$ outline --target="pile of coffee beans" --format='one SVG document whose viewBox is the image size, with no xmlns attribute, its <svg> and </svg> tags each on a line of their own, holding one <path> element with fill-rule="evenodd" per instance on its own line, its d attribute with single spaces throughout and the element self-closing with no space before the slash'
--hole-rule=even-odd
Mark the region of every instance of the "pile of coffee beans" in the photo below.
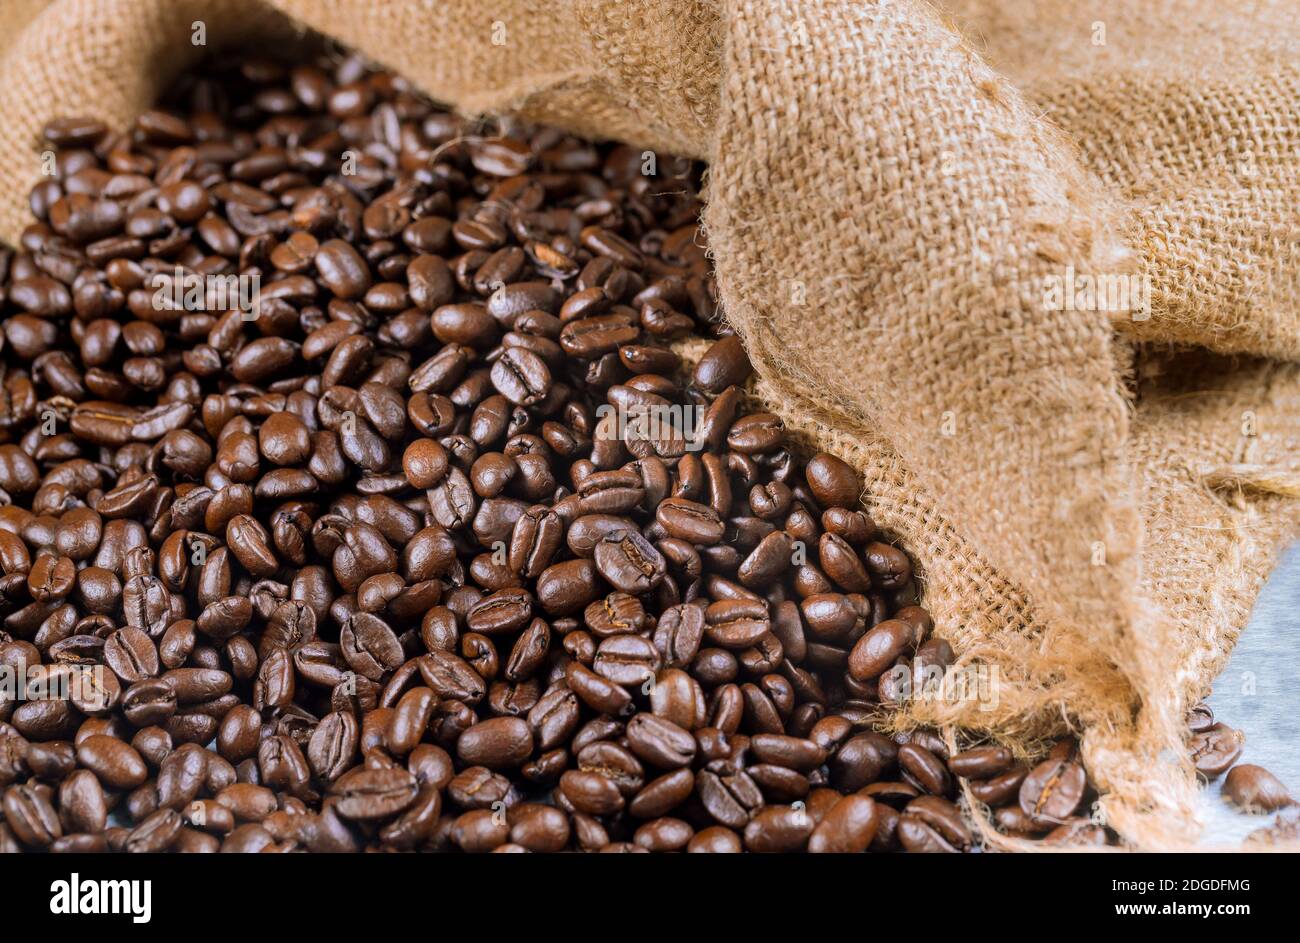
<svg viewBox="0 0 1300 943">
<path fill-rule="evenodd" d="M 739 340 L 724 327 L 699 225 L 700 167 L 622 146 L 596 146 L 547 128 L 473 125 L 431 105 L 399 78 L 338 55 L 299 65 L 226 56 L 177 81 L 171 98 L 119 134 L 90 119 L 54 120 L 45 130 L 52 173 L 31 191 L 32 222 L 17 252 L 0 255 L 3 346 L 0 382 L 0 666 L 25 682 L 0 700 L 0 849 L 68 851 L 963 851 L 978 845 L 957 803 L 962 779 L 1007 832 L 1063 844 L 1114 839 L 1083 815 L 1092 796 L 1071 742 L 1029 769 L 998 745 L 951 753 L 935 733 L 881 734 L 912 676 L 955 660 L 919 602 L 911 564 L 860 508 L 861 481 L 846 463 L 822 453 L 803 463 L 788 449 L 779 417 L 752 409 L 742 389 L 752 370 Z M 680 355 L 691 338 L 709 341 L 694 363 Z"/>
</svg>

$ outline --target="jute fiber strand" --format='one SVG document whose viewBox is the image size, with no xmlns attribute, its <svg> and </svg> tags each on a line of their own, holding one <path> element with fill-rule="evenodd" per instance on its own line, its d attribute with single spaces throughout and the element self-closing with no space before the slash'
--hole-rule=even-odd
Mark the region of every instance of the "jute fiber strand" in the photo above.
<svg viewBox="0 0 1300 943">
<path fill-rule="evenodd" d="M 1300 530 L 1300 374 L 1288 361 L 1296 356 L 1297 205 L 1296 19 L 1279 3 L 959 3 L 943 13 L 923 3 L 810 0 L 575 0 L 565 3 L 278 0 L 281 18 L 256 1 L 56 0 L 23 30 L 0 61 L 0 235 L 18 237 L 41 123 L 55 113 L 93 113 L 124 125 L 198 52 L 188 44 L 192 19 L 205 19 L 210 44 L 294 35 L 294 22 L 335 37 L 408 76 L 432 96 L 472 113 L 511 113 L 710 162 L 706 223 L 726 315 L 743 336 L 758 373 L 752 396 L 781 414 L 799 445 L 839 453 L 863 472 L 868 510 L 917 560 L 940 633 L 991 682 L 985 696 L 916 700 L 910 717 L 1034 751 L 1046 737 L 1077 731 L 1108 822 L 1136 847 L 1174 847 L 1195 839 L 1195 785 L 1182 718 L 1222 666 L 1280 543 Z M 1150 285 L 1149 312 L 1051 300 L 1047 288 L 1071 272 Z M 1092 46 L 1094 22 L 1106 22 L 1106 46 Z"/>
</svg>

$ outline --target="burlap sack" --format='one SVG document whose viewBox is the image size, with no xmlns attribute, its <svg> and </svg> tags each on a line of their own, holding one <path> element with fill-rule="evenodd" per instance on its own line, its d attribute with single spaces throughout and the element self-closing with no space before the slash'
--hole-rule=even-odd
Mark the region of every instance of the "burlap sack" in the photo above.
<svg viewBox="0 0 1300 943">
<path fill-rule="evenodd" d="M 918 701 L 913 716 L 1032 750 L 1042 737 L 1078 730 L 1085 760 L 1104 793 L 1098 812 L 1137 847 L 1172 847 L 1195 838 L 1194 778 L 1185 750 L 1184 714 L 1221 668 L 1279 545 L 1300 525 L 1300 385 L 1297 301 L 1300 116 L 1295 113 L 1300 24 L 1292 5 L 1209 0 L 954 2 L 944 14 L 917 0 L 575 0 L 560 2 L 272 0 L 285 17 L 255 0 L 57 0 L 17 33 L 0 67 L 0 235 L 17 237 L 40 124 L 55 112 L 92 113 L 123 124 L 201 50 L 190 45 L 192 21 L 205 20 L 209 43 L 291 37 L 303 23 L 406 74 L 434 97 L 475 113 L 514 111 L 584 133 L 710 161 L 706 222 L 727 316 L 743 335 L 759 375 L 754 394 L 782 414 L 800 442 L 842 454 L 864 472 L 869 511 L 919 559 L 927 604 L 966 665 L 982 665 L 993 697 Z M 1118 312 L 1051 294 L 1075 273 L 1150 287 L 1149 304 Z"/>
</svg>

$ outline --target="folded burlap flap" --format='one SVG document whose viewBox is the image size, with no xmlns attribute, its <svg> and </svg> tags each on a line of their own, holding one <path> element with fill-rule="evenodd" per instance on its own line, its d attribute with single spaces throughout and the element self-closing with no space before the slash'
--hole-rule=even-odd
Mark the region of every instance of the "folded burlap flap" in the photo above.
<svg viewBox="0 0 1300 943">
<path fill-rule="evenodd" d="M 940 632 L 990 680 L 989 696 L 916 702 L 911 716 L 1032 750 L 1043 738 L 1074 729 L 1103 797 L 1096 812 L 1137 847 L 1173 847 L 1195 839 L 1195 779 L 1186 751 L 1185 713 L 1221 668 L 1279 545 L 1300 525 L 1300 372 L 1285 360 L 1296 357 L 1300 115 L 1295 112 L 1300 25 L 1292 5 L 1211 0 L 954 2 L 944 15 L 919 0 L 577 0 L 562 2 L 274 0 L 293 22 L 257 0 L 55 0 L 16 37 L 0 62 L 0 235 L 12 242 L 21 229 L 41 123 L 56 113 L 90 113 L 123 125 L 204 50 L 191 45 L 193 21 L 204 20 L 209 44 L 289 37 L 304 23 L 402 72 L 433 97 L 474 113 L 516 112 L 591 135 L 710 161 L 706 223 L 726 315 L 743 336 L 759 375 L 753 394 L 780 412 L 799 441 L 843 455 L 864 472 L 868 509 L 917 558 Z M 1168 353 L 1173 343 L 1206 349 Z"/>
</svg>

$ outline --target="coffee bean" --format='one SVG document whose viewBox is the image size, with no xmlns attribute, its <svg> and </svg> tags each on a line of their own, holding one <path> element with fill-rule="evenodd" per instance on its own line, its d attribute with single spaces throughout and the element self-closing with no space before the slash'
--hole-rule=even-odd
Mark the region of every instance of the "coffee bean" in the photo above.
<svg viewBox="0 0 1300 943">
<path fill-rule="evenodd" d="M 726 530 L 718 514 L 708 506 L 681 498 L 670 498 L 660 502 L 656 510 L 656 520 L 670 535 L 697 545 L 711 545 L 721 540 Z"/>
<path fill-rule="evenodd" d="M 596 673 L 616 684 L 629 687 L 642 685 L 655 678 L 659 663 L 659 655 L 652 642 L 644 637 L 632 634 L 617 634 L 605 638 L 598 646 L 592 667 Z"/>
<path fill-rule="evenodd" d="M 275 793 L 263 786 L 251 783 L 237 783 L 218 790 L 215 796 L 217 803 L 231 811 L 238 822 L 260 822 L 275 811 L 277 807 Z"/>
<path fill-rule="evenodd" d="M 546 363 L 534 353 L 518 346 L 506 349 L 492 366 L 491 375 L 493 383 L 497 390 L 517 405 L 530 406 L 544 399 L 551 390 L 551 375 Z"/>
<path fill-rule="evenodd" d="M 740 853 L 742 849 L 742 843 L 734 831 L 720 826 L 712 826 L 696 833 L 687 845 L 687 851 L 691 853 Z"/>
<path fill-rule="evenodd" d="M 635 530 L 613 531 L 595 546 L 594 559 L 597 570 L 610 584 L 620 591 L 634 595 L 651 591 L 657 587 L 666 574 L 666 564 L 663 557 L 651 543 Z"/>
<path fill-rule="evenodd" d="M 1242 753 L 1242 739 L 1238 732 L 1222 724 L 1215 724 L 1207 730 L 1194 735 L 1191 742 L 1192 758 L 1198 774 L 1206 780 L 1212 780 L 1227 771 Z"/>
<path fill-rule="evenodd" d="M 635 818 L 644 819 L 651 819 L 663 816 L 677 808 L 689 798 L 695 786 L 695 775 L 690 769 L 682 768 L 661 775 L 652 780 L 636 793 L 627 806 L 629 814 Z"/>
<path fill-rule="evenodd" d="M 574 738 L 574 746 L 578 751 L 576 756 L 577 766 L 581 771 L 594 772 L 613 780 L 623 797 L 632 797 L 644 787 L 646 781 L 644 766 L 629 749 L 619 744 L 605 740 L 597 740 L 583 745 L 581 735 Z M 598 735 L 599 731 L 593 731 L 593 735 Z"/>
<path fill-rule="evenodd" d="M 482 678 L 464 661 L 453 654 L 435 649 L 418 659 L 418 668 L 425 683 L 438 696 L 471 704 L 476 703 L 486 695 L 486 687 Z"/>
<path fill-rule="evenodd" d="M 883 543 L 875 542 L 868 544 L 865 553 L 866 564 L 875 584 L 881 589 L 890 590 L 898 589 L 905 585 L 912 577 L 912 566 L 906 555 L 897 548 Z"/>
<path fill-rule="evenodd" d="M 843 792 L 854 792 L 879 779 L 896 765 L 899 750 L 891 740 L 873 732 L 865 732 L 856 735 L 845 742 L 832 759 L 830 766 L 832 784 Z"/>
<path fill-rule="evenodd" d="M 952 789 L 952 780 L 942 761 L 933 753 L 915 743 L 907 743 L 898 748 L 898 763 L 904 773 L 930 795 L 947 796 Z"/>
<path fill-rule="evenodd" d="M 1027 767 L 1017 767 L 986 780 L 974 780 L 970 782 L 971 793 L 980 801 L 994 808 L 1005 805 L 1017 797 L 1021 786 L 1029 771 Z"/>
<path fill-rule="evenodd" d="M 856 642 L 849 655 L 848 670 L 851 676 L 858 681 L 867 681 L 878 677 L 888 669 L 898 657 L 910 649 L 914 643 L 914 631 L 910 625 L 900 620 L 886 620 L 872 629 Z"/>
<path fill-rule="evenodd" d="M 624 807 L 625 801 L 614 780 L 597 772 L 570 770 L 562 775 L 559 786 L 563 795 L 574 808 L 587 814 L 597 816 L 617 813 Z"/>
<path fill-rule="evenodd" d="M 765 807 L 756 814 L 744 828 L 744 846 L 751 851 L 761 853 L 788 853 L 803 850 L 811 837 L 814 827 L 813 819 L 803 808 L 783 805 L 772 805 Z"/>
<path fill-rule="evenodd" d="M 371 284 L 371 278 L 368 267 L 352 245 L 342 239 L 332 239 L 320 245 L 315 257 L 315 265 L 325 286 L 338 297 L 347 300 L 357 299 L 368 290 Z"/>
<path fill-rule="evenodd" d="M 126 850 L 133 853 L 158 853 L 168 850 L 177 840 L 183 825 L 183 821 L 179 813 L 172 809 L 159 809 L 146 818 L 130 832 L 126 840 Z"/>
<path fill-rule="evenodd" d="M 687 765 L 694 756 L 696 745 L 694 738 L 685 730 L 670 721 L 652 714 L 637 714 L 628 723 L 626 733 L 630 747 L 638 757 L 654 766 L 671 769 Z"/>
<path fill-rule="evenodd" d="M 1019 808 L 1037 824 L 1048 823 L 1057 824 L 1072 815 L 1080 802 L 1085 788 L 1085 775 L 1082 765 L 1067 759 L 1056 758 L 1048 760 L 1033 768 L 1022 783 L 1019 793 Z"/>
<path fill-rule="evenodd" d="M 780 447 L 784 440 L 784 425 L 780 418 L 770 413 L 758 413 L 737 419 L 727 434 L 727 443 L 733 450 L 748 455 L 769 453 Z"/>
<path fill-rule="evenodd" d="M 94 734 L 77 744 L 77 759 L 80 764 L 94 773 L 108 789 L 132 789 L 144 783 L 148 775 L 148 770 L 143 758 L 127 743 L 114 737 Z"/>
<path fill-rule="evenodd" d="M 46 793 L 34 785 L 11 785 L 0 798 L 0 808 L 4 813 L 6 822 L 19 842 L 31 849 L 44 849 L 63 836 L 62 828 L 57 814 Z"/>
<path fill-rule="evenodd" d="M 536 582 L 536 598 L 544 610 L 551 616 L 562 617 L 580 611 L 593 601 L 597 593 L 597 569 L 592 561 L 579 559 L 553 564 L 539 575 Z"/>
<path fill-rule="evenodd" d="M 712 602 L 705 611 L 706 628 L 705 633 L 712 642 L 726 649 L 745 649 L 754 645 L 770 631 L 770 624 L 766 604 L 758 600 L 734 599 Z"/>
<path fill-rule="evenodd" d="M 67 775 L 60 784 L 58 794 L 58 804 L 61 817 L 71 832 L 95 833 L 102 832 L 106 826 L 108 818 L 107 797 L 99 781 L 93 773 L 85 769 L 78 769 Z"/>
<path fill-rule="evenodd" d="M 906 850 L 917 853 L 954 853 L 964 848 L 969 838 L 955 808 L 917 807 L 914 811 L 911 803 L 897 822 L 897 839 Z M 919 798 L 914 803 L 923 801 Z"/>
<path fill-rule="evenodd" d="M 540 852 L 554 852 L 563 849 L 569 840 L 570 832 L 568 817 L 558 809 L 541 804 L 527 803 L 510 810 L 508 817 L 510 825 L 509 840 L 529 851 Z"/>
<path fill-rule="evenodd" d="M 334 788 L 339 797 L 336 808 L 340 816 L 351 820 L 372 821 L 395 817 L 415 802 L 419 790 L 414 778 L 408 771 L 394 768 L 357 768 L 335 783 Z"/>
<path fill-rule="evenodd" d="M 811 458 L 806 467 L 805 476 L 814 497 L 823 507 L 855 510 L 861 494 L 861 486 L 857 473 L 845 462 L 826 453 L 818 453 Z"/>
<path fill-rule="evenodd" d="M 1052 830 L 1042 840 L 1045 845 L 1054 846 L 1105 846 L 1108 842 L 1105 829 L 1088 819 L 1074 818 Z"/>
<path fill-rule="evenodd" d="M 466 618 L 466 623 L 471 630 L 486 634 L 497 634 L 517 631 L 529 622 L 532 614 L 532 596 L 525 590 L 514 588 L 500 590 L 473 606 Z"/>
<path fill-rule="evenodd" d="M 1284 785 L 1272 774 L 1262 767 L 1251 764 L 1241 764 L 1233 767 L 1224 779 L 1223 794 L 1228 801 L 1244 812 L 1257 814 L 1268 813 L 1290 805 L 1294 802 Z"/>
<path fill-rule="evenodd" d="M 860 795 L 849 795 L 838 799 L 818 824 L 809 839 L 808 850 L 812 853 L 861 853 L 869 847 L 879 825 L 879 816 L 875 802 L 871 798 Z"/>
<path fill-rule="evenodd" d="M 1003 746 L 984 746 L 974 748 L 955 754 L 948 759 L 948 768 L 953 774 L 964 778 L 985 779 L 1004 773 L 1011 765 L 1013 760 L 1011 752 Z"/>
<path fill-rule="evenodd" d="M 763 794 L 753 779 L 744 772 L 719 767 L 701 772 L 697 778 L 697 790 L 702 804 L 712 817 L 722 824 L 734 828 L 743 828 L 753 813 L 764 805 Z"/>
<path fill-rule="evenodd" d="M 129 684 L 156 676 L 160 669 L 158 650 L 148 635 L 139 629 L 128 626 L 112 634 L 105 642 L 103 654 L 105 664 L 125 683 Z"/>
<path fill-rule="evenodd" d="M 531 754 L 534 746 L 532 733 L 525 721 L 516 717 L 499 717 L 482 721 L 462 733 L 457 743 L 457 754 L 462 761 L 470 765 L 484 766 L 493 769 L 506 769 L 520 766 Z"/>
<path fill-rule="evenodd" d="M 733 334 L 716 341 L 698 361 L 693 377 L 693 383 L 705 392 L 717 394 L 729 386 L 744 384 L 752 369 L 739 337 Z"/>
<path fill-rule="evenodd" d="M 164 758 L 159 768 L 156 785 L 159 808 L 183 809 L 196 799 L 201 789 L 205 788 L 209 772 L 209 754 L 194 744 L 185 744 Z"/>
</svg>

